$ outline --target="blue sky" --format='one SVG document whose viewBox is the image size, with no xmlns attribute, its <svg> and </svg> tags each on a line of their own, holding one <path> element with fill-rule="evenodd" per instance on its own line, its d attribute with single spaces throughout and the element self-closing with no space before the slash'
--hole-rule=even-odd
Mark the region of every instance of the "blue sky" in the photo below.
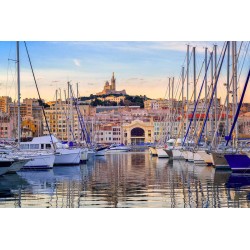
<svg viewBox="0 0 250 250">
<path fill-rule="evenodd" d="M 179 78 L 181 67 L 185 59 L 186 53 L 186 44 L 188 43 L 192 46 L 196 46 L 197 52 L 197 76 L 204 57 L 204 47 L 212 48 L 213 44 L 217 44 L 219 53 L 223 45 L 223 42 L 213 42 L 208 42 L 27 42 L 33 66 L 41 94 L 41 97 L 48 101 L 55 99 L 55 91 L 57 88 L 66 89 L 66 81 L 70 80 L 73 85 L 77 82 L 79 82 L 80 95 L 89 95 L 101 91 L 106 80 L 110 80 L 113 71 L 117 79 L 117 90 L 126 89 L 128 94 L 134 95 L 139 94 L 145 94 L 151 98 L 157 98 L 164 97 L 168 82 L 168 78 L 173 76 L 177 79 Z M 15 42 L 0 42 L 0 95 L 11 95 L 14 99 L 16 95 L 15 63 L 7 59 L 15 59 L 16 53 Z M 38 97 L 35 88 L 24 45 L 21 41 L 20 45 L 21 87 L 22 98 L 29 97 Z M 249 52 L 246 61 L 247 68 L 250 64 Z M 192 78 L 193 71 L 191 68 L 190 78 Z M 244 76 L 246 72 L 246 68 L 242 75 Z"/>
</svg>

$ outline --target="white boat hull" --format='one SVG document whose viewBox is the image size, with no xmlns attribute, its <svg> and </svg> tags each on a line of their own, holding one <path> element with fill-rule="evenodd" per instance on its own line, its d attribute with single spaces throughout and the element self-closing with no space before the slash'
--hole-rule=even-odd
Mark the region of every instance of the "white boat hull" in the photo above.
<svg viewBox="0 0 250 250">
<path fill-rule="evenodd" d="M 195 152 L 194 154 L 193 152 L 194 162 L 196 165 L 206 165 L 205 161 L 203 159 L 199 153 L 200 152 Z"/>
<path fill-rule="evenodd" d="M 95 153 L 95 156 L 105 156 L 105 151 L 106 153 L 107 149 L 102 149 L 104 150 L 100 150 Z"/>
<path fill-rule="evenodd" d="M 55 159 L 55 155 L 53 154 L 38 154 L 36 155 L 28 155 L 27 157 L 32 159 L 25 164 L 22 169 L 38 169 L 36 170 L 45 169 L 49 169 L 53 168 L 54 163 Z"/>
<path fill-rule="evenodd" d="M 173 159 L 185 160 L 184 159 L 183 152 L 178 149 L 172 149 Z"/>
<path fill-rule="evenodd" d="M 25 160 L 25 159 L 23 160 L 15 161 L 10 167 L 8 170 L 8 173 L 17 173 L 15 172 L 20 171 L 29 160 Z"/>
<path fill-rule="evenodd" d="M 77 165 L 80 163 L 81 157 L 81 149 L 79 148 L 75 149 L 57 149 L 56 152 L 55 160 L 54 165 Z"/>
<path fill-rule="evenodd" d="M 188 162 L 194 162 L 194 153 L 190 151 L 187 151 L 187 158 Z"/>
<path fill-rule="evenodd" d="M 80 162 L 82 163 L 86 163 L 88 159 L 88 149 L 86 148 L 81 150 L 81 155 Z"/>
<path fill-rule="evenodd" d="M 212 155 L 207 153 L 208 152 L 203 151 L 199 151 L 197 152 L 203 160 L 207 165 L 212 165 L 213 163 Z"/>
<path fill-rule="evenodd" d="M 169 158 L 169 156 L 163 148 L 156 148 L 158 158 Z"/>
</svg>

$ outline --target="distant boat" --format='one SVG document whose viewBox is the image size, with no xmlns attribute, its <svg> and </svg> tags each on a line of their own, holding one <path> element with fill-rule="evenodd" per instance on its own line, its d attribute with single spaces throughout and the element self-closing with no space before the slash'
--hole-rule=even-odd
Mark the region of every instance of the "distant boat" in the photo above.
<svg viewBox="0 0 250 250">
<path fill-rule="evenodd" d="M 127 152 L 131 150 L 131 147 L 123 145 L 111 145 L 106 152 L 107 154 L 110 153 L 123 152 Z"/>
</svg>

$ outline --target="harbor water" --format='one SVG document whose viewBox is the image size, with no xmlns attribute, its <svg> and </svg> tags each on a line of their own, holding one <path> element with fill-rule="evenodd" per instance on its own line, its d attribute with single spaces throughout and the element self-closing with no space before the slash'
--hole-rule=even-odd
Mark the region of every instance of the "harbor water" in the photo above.
<svg viewBox="0 0 250 250">
<path fill-rule="evenodd" d="M 0 176 L 0 207 L 28 207 L 51 208 L 96 208 L 100 207 L 117 208 L 217 208 L 223 207 L 238 208 L 250 208 L 250 174 L 235 174 L 231 172 L 221 172 L 217 171 L 212 167 L 195 166 L 194 164 L 183 161 L 171 161 L 168 159 L 160 159 L 151 156 L 147 150 L 139 152 L 119 153 L 109 154 L 105 156 L 94 157 L 85 164 L 78 166 L 57 166 L 48 171 L 22 171 L 15 174 L 11 174 Z"/>
</svg>

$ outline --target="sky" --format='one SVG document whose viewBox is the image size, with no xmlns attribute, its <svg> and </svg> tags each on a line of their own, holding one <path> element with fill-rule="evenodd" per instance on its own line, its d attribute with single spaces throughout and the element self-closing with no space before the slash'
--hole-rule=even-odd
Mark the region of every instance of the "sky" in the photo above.
<svg viewBox="0 0 250 250">
<path fill-rule="evenodd" d="M 74 88 L 78 81 L 80 96 L 87 96 L 102 91 L 104 83 L 111 80 L 112 72 L 115 72 L 117 90 L 125 89 L 129 95 L 145 95 L 151 98 L 164 98 L 168 85 L 168 77 L 175 77 L 175 85 L 177 89 L 182 65 L 186 66 L 186 43 L 196 47 L 196 52 L 197 78 L 204 59 L 204 48 L 207 47 L 211 52 L 214 44 L 218 44 L 218 59 L 223 46 L 223 42 L 217 41 L 201 42 L 203 41 L 161 42 L 83 42 L 78 41 L 74 42 L 61 41 L 55 42 L 35 42 L 29 41 L 27 44 L 41 96 L 45 101 L 55 100 L 55 95 L 56 89 L 66 89 L 67 80 L 71 82 Z M 0 42 L 0 96 L 4 95 L 8 95 L 15 99 L 17 95 L 15 62 L 16 56 L 16 42 L 13 41 L 9 42 Z M 21 98 L 38 97 L 25 49 L 24 43 L 20 41 L 20 60 Z M 223 95 L 225 91 L 223 84 L 226 80 L 226 64 L 224 64 L 218 88 L 218 96 Z M 249 51 L 247 51 L 245 63 L 242 71 L 240 88 L 241 89 L 250 65 L 250 60 Z M 191 60 L 190 71 L 190 93 L 192 92 L 193 70 Z M 247 41 L 242 44 L 242 56 L 239 61 L 243 60 L 247 46 Z M 199 81 L 200 85 L 204 74 L 204 66 Z M 248 90 L 246 98 L 250 97 Z"/>
</svg>

